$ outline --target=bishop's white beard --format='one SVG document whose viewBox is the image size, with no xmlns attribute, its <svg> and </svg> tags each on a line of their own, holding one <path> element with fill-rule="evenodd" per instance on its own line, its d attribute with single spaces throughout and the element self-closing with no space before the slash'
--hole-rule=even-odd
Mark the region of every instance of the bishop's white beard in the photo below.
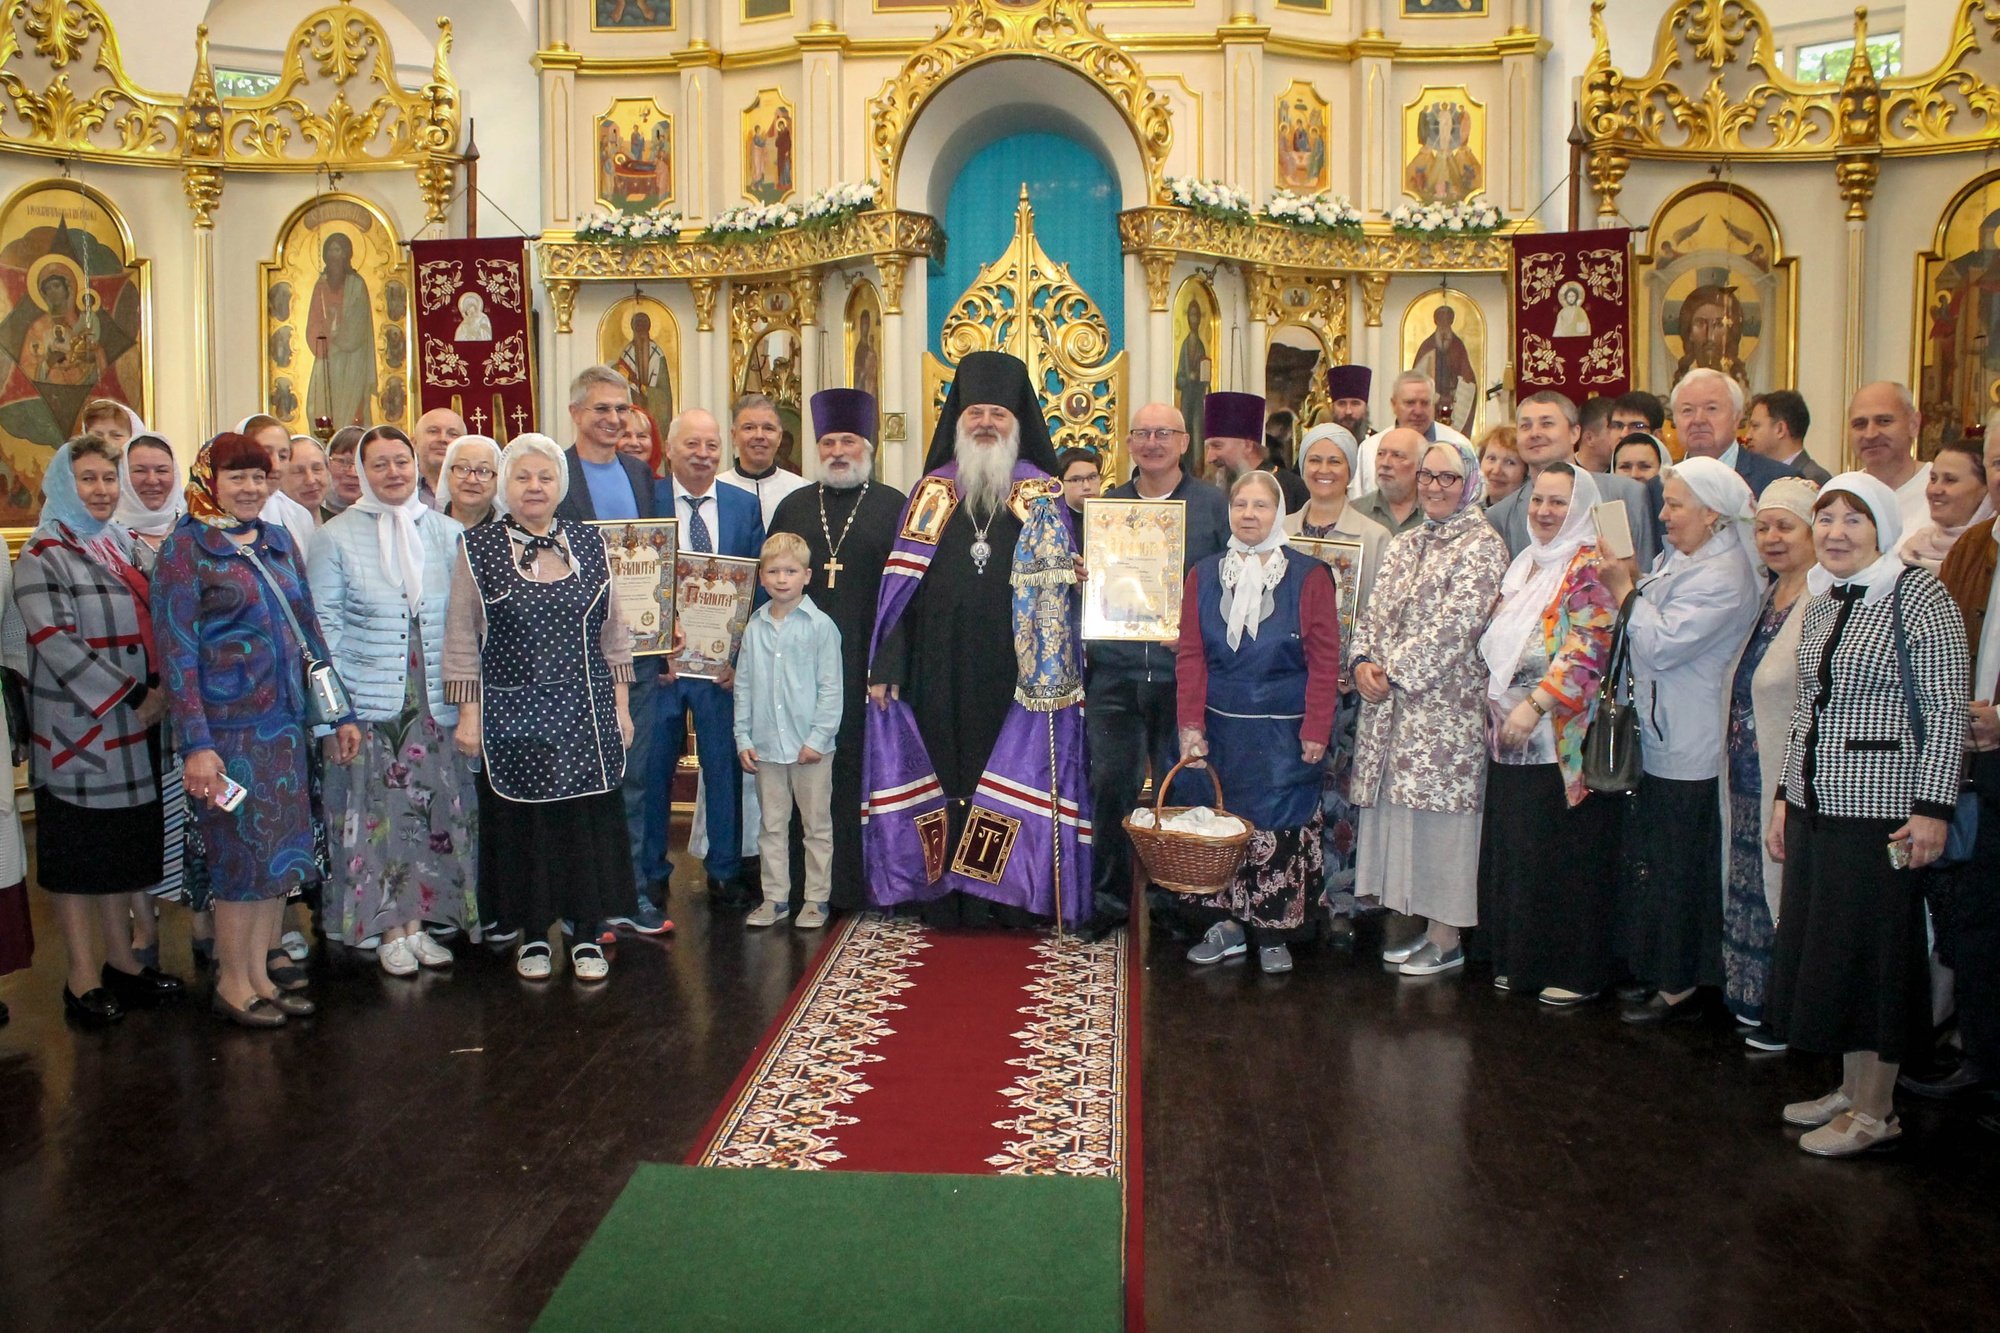
<svg viewBox="0 0 2000 1333">
<path fill-rule="evenodd" d="M 858 487 L 872 478 L 872 455 L 864 452 L 857 460 L 838 459 L 823 465 L 823 484 L 836 491 L 847 491 Z"/>
<path fill-rule="evenodd" d="M 973 439 L 962 419 L 958 425 L 955 448 L 955 457 L 959 467 L 957 485 L 963 500 L 970 505 L 975 514 L 990 514 L 1008 499 L 1012 484 L 1012 471 L 1018 459 L 1020 443 L 1020 429 L 1017 422 L 997 443 L 982 445 Z"/>
</svg>

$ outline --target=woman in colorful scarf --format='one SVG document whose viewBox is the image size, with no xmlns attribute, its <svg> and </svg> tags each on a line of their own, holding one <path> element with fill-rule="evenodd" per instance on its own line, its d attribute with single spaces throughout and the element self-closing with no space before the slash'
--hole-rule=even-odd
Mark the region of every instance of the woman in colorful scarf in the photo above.
<svg viewBox="0 0 2000 1333">
<path fill-rule="evenodd" d="M 32 783 L 36 791 L 38 880 L 55 902 L 70 959 L 63 1001 L 69 1018 L 92 1027 L 118 1022 L 126 1009 L 177 1000 L 184 987 L 132 956 L 131 916 L 150 909 L 143 893 L 162 880 L 164 835 L 158 728 L 168 706 L 160 681 L 146 579 L 137 566 L 132 533 L 112 519 L 119 497 L 119 450 L 99 438 L 83 435 L 58 448 L 43 478 L 43 520 L 24 548 L 16 572 L 15 600 L 28 640 Z"/>
<path fill-rule="evenodd" d="M 318 878 L 309 780 L 304 649 L 325 661 L 329 656 L 292 538 L 283 526 L 258 517 L 266 498 L 271 456 L 254 439 L 230 431 L 207 442 L 191 469 L 186 492 L 189 514 L 160 552 L 152 586 L 152 617 L 162 636 L 163 674 L 183 763 L 184 783 L 206 851 L 215 911 L 219 968 L 212 1004 L 217 1013 L 247 1027 L 270 1028 L 315 1011 L 314 1002 L 298 994 L 309 982 L 280 946 L 284 905 L 289 894 Z M 350 715 L 327 742 L 331 761 L 349 763 L 359 748 L 361 734 Z M 286 606 L 310 643 L 302 646 L 285 615 Z"/>
<path fill-rule="evenodd" d="M 1182 756 L 1209 756 L 1221 774 L 1226 806 L 1254 828 L 1248 856 L 1231 885 L 1206 904 L 1221 917 L 1186 956 L 1203 965 L 1243 954 L 1254 942 L 1261 970 L 1269 975 L 1292 970 L 1288 941 L 1305 934 L 1307 901 L 1319 894 L 1323 871 L 1320 798 L 1321 772 L 1338 705 L 1341 655 L 1337 589 L 1322 562 L 1286 550 L 1283 491 L 1272 473 L 1251 470 L 1230 486 L 1230 540 L 1225 551 L 1202 561 L 1187 574 L 1181 632 L 1175 659 Z"/>
</svg>

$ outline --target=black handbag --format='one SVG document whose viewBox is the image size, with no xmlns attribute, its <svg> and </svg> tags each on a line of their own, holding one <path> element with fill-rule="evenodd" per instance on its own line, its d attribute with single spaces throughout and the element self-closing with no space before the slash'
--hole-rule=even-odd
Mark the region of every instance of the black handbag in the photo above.
<svg viewBox="0 0 2000 1333">
<path fill-rule="evenodd" d="M 1637 789 L 1642 771 L 1640 717 L 1634 701 L 1635 689 L 1631 672 L 1628 624 L 1631 608 L 1637 597 L 1636 590 L 1625 602 L 1615 626 L 1609 660 L 1600 685 L 1595 712 L 1585 735 L 1582 759 L 1582 780 L 1589 791 L 1607 795 L 1628 795 Z"/>
</svg>

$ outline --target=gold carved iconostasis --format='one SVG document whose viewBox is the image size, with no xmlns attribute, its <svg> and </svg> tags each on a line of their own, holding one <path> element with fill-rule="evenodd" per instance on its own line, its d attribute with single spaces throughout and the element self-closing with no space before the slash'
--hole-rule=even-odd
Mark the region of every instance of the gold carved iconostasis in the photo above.
<svg viewBox="0 0 2000 1333">
<path fill-rule="evenodd" d="M 1664 9 L 1645 69 L 1622 68 L 1612 60 L 1601 0 L 1591 6 L 1594 53 L 1584 77 L 1580 111 L 1584 160 L 1601 222 L 1645 226 L 1635 244 L 1633 324 L 1640 380 L 1658 390 L 1692 366 L 1714 366 L 1742 379 L 1751 393 L 1792 387 L 1804 395 L 1815 423 L 1807 447 L 1834 471 L 1848 461 L 1843 424 L 1847 400 L 1862 383 L 1892 379 L 1911 388 L 1922 417 L 1920 453 L 1927 457 L 1942 439 L 1974 431 L 2000 403 L 2000 354 L 1986 352 L 2000 304 L 1984 297 L 2000 219 L 1993 154 L 2000 146 L 2000 123 L 1987 113 L 2000 102 L 2000 12 L 1983 0 L 1939 0 L 1923 17 L 1941 28 L 1937 61 L 1922 69 L 1877 69 L 1866 16 L 1852 19 L 1853 58 L 1840 82 L 1800 83 L 1781 62 L 1773 22 L 1791 16 L 1748 0 L 1723 5 L 1677 0 Z"/>
<path fill-rule="evenodd" d="M 41 475 L 56 446 L 78 431 L 86 404 L 104 397 L 127 405 L 189 458 L 205 436 L 261 410 L 305 432 L 316 415 L 408 425 L 415 396 L 408 329 L 409 257 L 404 243 L 420 230 L 442 235 L 455 223 L 461 126 L 448 20 L 427 40 L 397 17 L 416 64 L 399 64 L 384 25 L 365 10 L 345 4 L 277 6 L 261 19 L 269 71 L 247 85 L 216 65 L 206 25 L 170 33 L 134 26 L 123 45 L 109 5 L 98 0 L 12 0 L 0 12 L 0 306 L 0 527 L 17 540 L 39 517 Z M 123 49 L 175 43 L 188 80 L 173 92 L 145 88 L 127 71 Z"/>
<path fill-rule="evenodd" d="M 724 406 L 742 392 L 767 392 L 780 406 L 786 463 L 814 471 L 805 405 L 819 387 L 860 384 L 881 399 L 884 478 L 909 484 L 957 358 L 976 347 L 1008 345 L 1035 367 L 1053 437 L 1103 447 L 1115 472 L 1131 413 L 1147 401 L 1171 401 L 1197 419 L 1202 395 L 1217 388 L 1265 392 L 1276 438 L 1294 439 L 1327 413 L 1325 368 L 1346 359 L 1378 365 L 1376 419 L 1385 421 L 1404 308 L 1446 279 L 1489 333 L 1473 378 L 1485 387 L 1503 375 L 1506 228 L 1523 225 L 1541 196 L 1531 145 L 1542 137 L 1540 71 L 1549 46 L 1531 4 L 1389 2 L 1367 8 L 1381 32 L 1364 31 L 1361 7 L 1286 0 L 1232 26 L 1229 0 L 962 0 L 957 5 L 879 0 L 831 15 L 793 0 L 730 0 L 710 9 L 670 0 L 571 0 L 553 7 L 536 63 L 546 124 L 541 274 L 551 315 L 547 384 L 561 385 L 605 346 L 609 312 L 641 297 L 669 316 L 680 335 L 660 371 L 680 405 Z M 1103 164 L 1114 206 L 1100 241 L 1117 257 L 1109 283 L 1072 261 L 1078 238 L 1020 211 L 1022 179 L 994 191 L 989 211 L 1018 217 L 1015 233 L 950 259 L 963 284 L 942 292 L 932 282 L 954 241 L 942 229 L 945 202 L 969 157 L 1016 125 L 1068 137 Z M 1428 201 L 1495 208 L 1498 229 L 1416 235 L 1391 223 L 1392 210 Z M 1248 201 L 1240 220 L 1210 215 L 1175 200 L 1174 180 L 1226 185 Z M 1297 227 L 1263 213 L 1281 195 L 1354 210 L 1342 227 Z"/>
</svg>

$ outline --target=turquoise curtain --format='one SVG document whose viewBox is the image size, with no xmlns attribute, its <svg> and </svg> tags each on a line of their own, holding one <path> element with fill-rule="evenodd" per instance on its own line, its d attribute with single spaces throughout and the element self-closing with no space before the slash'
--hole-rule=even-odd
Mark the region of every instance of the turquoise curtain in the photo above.
<svg viewBox="0 0 2000 1333">
<path fill-rule="evenodd" d="M 954 302 L 1011 240 L 1021 185 L 1026 182 L 1039 241 L 1052 260 L 1068 264 L 1071 275 L 1097 305 L 1107 322 L 1113 351 L 1123 348 L 1123 260 L 1117 229 L 1119 193 L 1110 169 L 1089 149 L 1065 135 L 1031 131 L 992 142 L 968 160 L 953 183 L 942 220 L 948 240 L 945 263 L 932 266 L 928 276 L 929 348 L 941 356 L 941 330 Z"/>
</svg>

